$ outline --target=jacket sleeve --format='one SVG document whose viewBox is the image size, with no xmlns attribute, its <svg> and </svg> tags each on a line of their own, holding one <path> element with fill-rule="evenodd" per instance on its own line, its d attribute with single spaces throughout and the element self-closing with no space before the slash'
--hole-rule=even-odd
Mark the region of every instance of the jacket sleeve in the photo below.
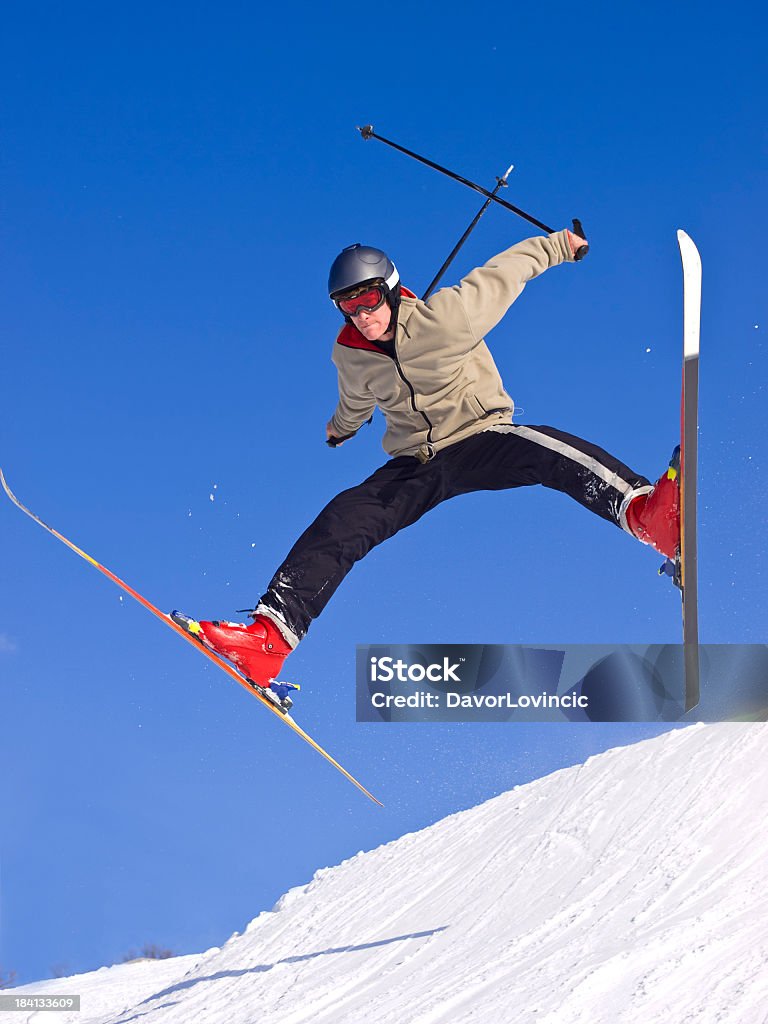
<svg viewBox="0 0 768 1024">
<path fill-rule="evenodd" d="M 359 385 L 343 370 L 341 366 L 337 366 L 339 399 L 336 409 L 329 423 L 332 432 L 339 437 L 343 437 L 356 433 L 359 429 L 372 415 L 376 406 L 376 402 L 371 392 Z"/>
<path fill-rule="evenodd" d="M 564 262 L 574 262 L 566 230 L 546 236 L 536 236 L 523 241 L 499 254 L 482 266 L 474 269 L 455 287 L 444 291 L 456 293 L 465 312 L 470 329 L 476 341 L 484 337 L 502 318 L 522 292 L 527 282 L 545 271 Z M 441 292 L 433 298 L 439 302 Z"/>
</svg>

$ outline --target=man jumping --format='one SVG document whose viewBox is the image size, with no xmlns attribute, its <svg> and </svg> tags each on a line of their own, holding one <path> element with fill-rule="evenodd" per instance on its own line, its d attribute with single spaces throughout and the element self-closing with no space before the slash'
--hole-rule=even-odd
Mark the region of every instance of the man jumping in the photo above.
<svg viewBox="0 0 768 1024">
<path fill-rule="evenodd" d="M 497 325 L 531 280 L 552 267 L 571 262 L 585 240 L 566 230 L 521 241 L 469 273 L 458 285 L 441 289 L 424 302 L 401 284 L 395 264 L 379 249 L 358 244 L 345 248 L 331 265 L 328 294 L 346 320 L 334 344 L 333 360 L 338 370 L 339 403 L 326 429 L 328 443 L 335 447 L 355 435 L 378 406 L 387 421 L 383 446 L 391 458 L 367 479 L 334 497 L 297 541 L 251 613 L 252 625 L 209 620 L 193 624 L 201 639 L 286 706 L 288 685 L 274 682 L 286 658 L 299 643 L 356 561 L 443 501 L 473 491 L 507 489 L 538 484 L 564 492 L 591 511 L 674 560 L 679 542 L 679 497 L 674 461 L 655 486 L 594 444 L 550 426 L 513 424 L 514 407 L 483 337 Z"/>
</svg>

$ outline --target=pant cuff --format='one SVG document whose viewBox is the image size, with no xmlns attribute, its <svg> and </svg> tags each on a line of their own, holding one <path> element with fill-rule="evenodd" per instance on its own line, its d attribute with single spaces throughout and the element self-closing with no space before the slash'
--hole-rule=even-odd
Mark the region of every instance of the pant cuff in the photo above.
<svg viewBox="0 0 768 1024">
<path fill-rule="evenodd" d="M 262 602 L 259 602 L 252 615 L 262 615 L 270 619 L 280 632 L 288 644 L 294 649 L 298 646 L 301 638 L 295 634 L 280 615 L 273 609 L 269 607 Z"/>
<path fill-rule="evenodd" d="M 628 507 L 633 500 L 638 497 L 645 494 L 650 494 L 653 489 L 653 485 L 645 485 L 635 489 L 628 494 L 623 500 L 619 510 L 619 524 L 622 529 L 634 537 L 635 535 L 628 525 L 627 514 Z"/>
</svg>

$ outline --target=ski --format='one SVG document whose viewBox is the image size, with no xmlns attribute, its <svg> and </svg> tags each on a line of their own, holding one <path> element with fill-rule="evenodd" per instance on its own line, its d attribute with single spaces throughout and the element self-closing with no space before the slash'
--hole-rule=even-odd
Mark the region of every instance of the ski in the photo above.
<svg viewBox="0 0 768 1024">
<path fill-rule="evenodd" d="M 7 495 L 18 508 L 46 530 L 132 597 L 167 626 L 204 654 L 228 675 L 287 725 L 366 796 L 380 807 L 384 805 L 374 796 L 296 723 L 292 716 L 265 695 L 260 687 L 253 683 L 209 648 L 200 643 L 198 639 L 112 572 L 52 527 L 47 524 L 21 502 L 11 490 L 0 468 L 0 482 Z"/>
<path fill-rule="evenodd" d="M 689 711 L 698 704 L 700 695 L 697 581 L 697 500 L 698 424 L 698 396 L 701 289 L 702 270 L 700 255 L 691 238 L 681 229 L 677 234 L 683 269 L 683 363 L 681 409 L 681 445 L 680 518 L 681 532 L 679 578 L 682 600 L 683 637 L 685 689 L 685 710 Z"/>
</svg>

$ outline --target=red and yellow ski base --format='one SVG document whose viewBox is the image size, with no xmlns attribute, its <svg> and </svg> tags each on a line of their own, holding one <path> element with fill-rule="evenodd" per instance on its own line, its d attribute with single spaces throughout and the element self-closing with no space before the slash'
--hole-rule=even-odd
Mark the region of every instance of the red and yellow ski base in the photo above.
<svg viewBox="0 0 768 1024">
<path fill-rule="evenodd" d="M 0 483 L 8 496 L 18 508 L 141 604 L 147 610 L 212 661 L 280 720 L 285 723 L 299 736 L 373 802 L 381 806 L 381 802 L 374 796 L 298 725 L 290 714 L 284 712 L 252 686 L 236 669 L 198 641 L 195 637 L 175 623 L 172 619 L 99 562 L 41 519 L 21 502 L 10 489 L 1 468 L 0 470 Z"/>
</svg>

